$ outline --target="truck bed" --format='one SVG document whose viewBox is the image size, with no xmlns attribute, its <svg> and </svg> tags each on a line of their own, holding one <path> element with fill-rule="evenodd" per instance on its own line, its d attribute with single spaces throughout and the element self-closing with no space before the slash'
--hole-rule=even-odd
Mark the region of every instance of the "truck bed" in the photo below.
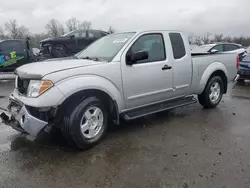
<svg viewBox="0 0 250 188">
<path fill-rule="evenodd" d="M 224 70 L 227 74 L 228 80 L 226 81 L 231 82 L 232 82 L 237 73 L 237 69 L 236 64 L 237 54 L 233 53 L 224 54 L 220 53 L 215 53 L 217 54 L 190 54 L 192 55 L 193 69 L 192 88 L 198 93 L 200 93 L 201 88 L 196 87 L 202 82 L 202 77 L 208 76 L 206 74 L 206 70 L 209 69 L 214 69 L 214 71 L 219 68 L 223 68 L 224 66 Z"/>
</svg>

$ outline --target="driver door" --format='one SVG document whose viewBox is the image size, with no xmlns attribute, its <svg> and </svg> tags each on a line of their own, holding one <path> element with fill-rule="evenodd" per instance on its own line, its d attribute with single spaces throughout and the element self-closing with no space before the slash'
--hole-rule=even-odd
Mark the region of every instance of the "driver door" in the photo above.
<svg viewBox="0 0 250 188">
<path fill-rule="evenodd" d="M 126 103 L 127 108 L 129 109 L 140 106 L 146 105 L 164 100 L 171 98 L 173 92 L 172 81 L 172 62 L 169 61 L 166 55 L 165 43 L 164 38 L 162 33 L 155 33 L 153 34 L 144 34 L 138 37 L 125 53 L 122 56 L 122 78 L 123 84 L 124 96 Z M 126 65 L 126 57 L 128 53 L 134 53 L 142 50 L 147 51 L 149 55 L 148 59 L 139 61 L 132 65 Z M 170 68 L 165 69 L 166 65 Z"/>
</svg>

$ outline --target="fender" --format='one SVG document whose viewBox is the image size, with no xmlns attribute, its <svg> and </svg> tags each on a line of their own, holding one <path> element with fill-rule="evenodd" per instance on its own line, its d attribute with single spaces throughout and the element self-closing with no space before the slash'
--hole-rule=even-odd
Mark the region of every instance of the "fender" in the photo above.
<svg viewBox="0 0 250 188">
<path fill-rule="evenodd" d="M 226 68 L 224 64 L 220 62 L 215 62 L 211 64 L 205 69 L 205 71 L 203 73 L 202 77 L 201 77 L 199 89 L 199 93 L 202 93 L 208 81 L 208 80 L 212 74 L 216 71 L 220 70 L 224 72 L 226 76 L 227 77 L 228 77 L 228 73 Z"/>
<path fill-rule="evenodd" d="M 119 112 L 126 107 L 123 98 L 122 91 L 121 93 L 121 88 L 118 88 L 114 83 L 107 79 L 103 77 L 96 75 L 79 75 L 74 77 L 70 77 L 61 81 L 56 84 L 57 88 L 62 92 L 66 99 L 67 98 L 77 92 L 89 89 L 95 89 L 100 90 L 108 94 L 113 100 L 117 102 L 117 104 Z M 60 102 L 60 104 L 64 102 L 63 98 Z"/>
</svg>

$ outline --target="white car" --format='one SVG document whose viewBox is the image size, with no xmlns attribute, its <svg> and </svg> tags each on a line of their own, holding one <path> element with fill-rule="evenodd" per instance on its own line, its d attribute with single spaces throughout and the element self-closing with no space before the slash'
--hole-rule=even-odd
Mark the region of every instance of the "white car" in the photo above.
<svg viewBox="0 0 250 188">
<path fill-rule="evenodd" d="M 239 55 L 241 55 L 245 53 L 247 53 L 247 51 L 242 45 L 233 43 L 213 43 L 215 44 L 210 44 L 202 45 L 197 47 L 192 50 L 192 53 L 196 54 L 197 53 L 218 53 L 216 52 L 225 53 L 230 53 L 235 52 Z"/>
</svg>

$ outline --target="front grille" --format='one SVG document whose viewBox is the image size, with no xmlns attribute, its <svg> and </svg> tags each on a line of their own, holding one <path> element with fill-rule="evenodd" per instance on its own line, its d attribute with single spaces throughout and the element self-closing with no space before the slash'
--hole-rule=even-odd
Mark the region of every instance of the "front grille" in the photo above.
<svg viewBox="0 0 250 188">
<path fill-rule="evenodd" d="M 30 80 L 25 79 L 21 79 L 19 76 L 17 79 L 17 88 L 19 92 L 20 93 L 24 95 L 28 94 L 27 93 L 28 88 Z"/>
</svg>

